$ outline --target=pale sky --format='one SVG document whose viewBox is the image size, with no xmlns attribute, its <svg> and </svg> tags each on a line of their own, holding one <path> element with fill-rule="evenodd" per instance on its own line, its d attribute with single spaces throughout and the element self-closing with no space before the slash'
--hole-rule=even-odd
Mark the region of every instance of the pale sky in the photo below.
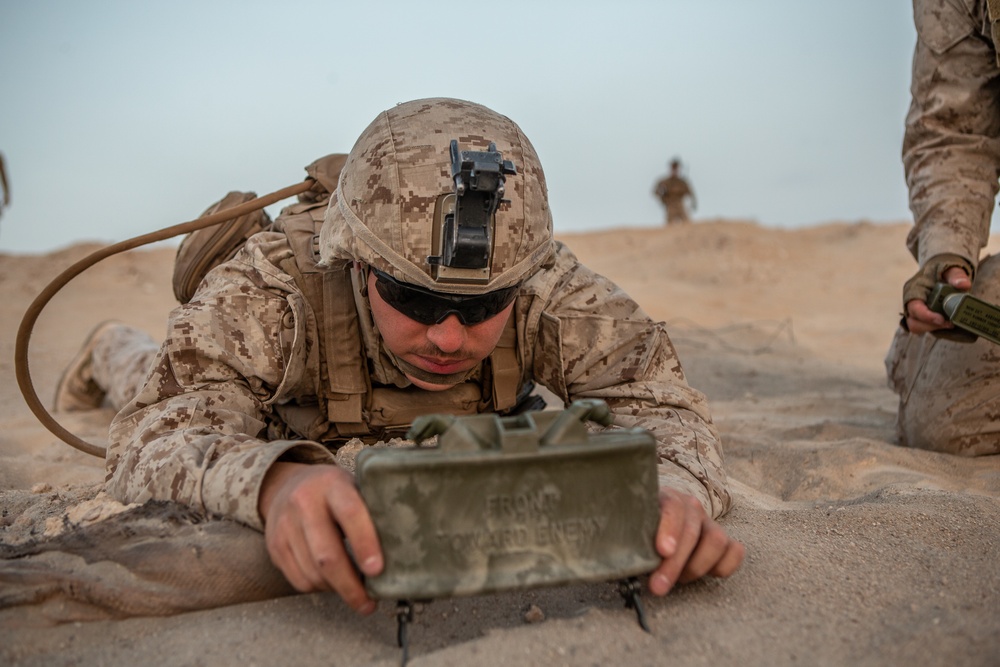
<svg viewBox="0 0 1000 667">
<path fill-rule="evenodd" d="M 230 190 L 269 192 L 303 179 L 303 167 L 321 155 L 346 151 L 377 113 L 401 101 L 440 95 L 482 103 L 516 120 L 536 147 L 545 170 L 557 232 L 661 225 L 664 213 L 650 191 L 674 155 L 681 158 L 699 199 L 696 218 L 750 218 L 766 226 L 793 227 L 832 221 L 909 221 L 899 153 L 909 95 L 909 66 L 915 37 L 910 3 L 903 0 L 682 0 L 334 1 L 102 0 L 0 0 L 0 149 L 7 163 L 13 202 L 0 219 L 0 252 L 41 252 L 86 240 L 113 242 L 192 219 Z"/>
</svg>

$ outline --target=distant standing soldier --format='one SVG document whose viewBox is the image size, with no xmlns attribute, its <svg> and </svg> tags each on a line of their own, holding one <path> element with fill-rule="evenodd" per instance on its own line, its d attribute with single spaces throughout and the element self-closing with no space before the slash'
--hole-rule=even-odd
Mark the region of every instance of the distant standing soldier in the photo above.
<svg viewBox="0 0 1000 667">
<path fill-rule="evenodd" d="M 680 174 L 680 161 L 675 158 L 669 163 L 670 171 L 668 176 L 658 181 L 654 190 L 654 195 L 662 202 L 666 209 L 666 224 L 691 222 L 685 204 L 685 198 L 689 198 L 692 211 L 697 209 L 695 194 L 687 181 Z"/>
</svg>

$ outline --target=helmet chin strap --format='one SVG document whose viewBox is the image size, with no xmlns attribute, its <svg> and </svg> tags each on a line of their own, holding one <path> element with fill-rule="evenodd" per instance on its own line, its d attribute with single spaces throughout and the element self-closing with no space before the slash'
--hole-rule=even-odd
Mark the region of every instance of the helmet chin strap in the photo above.
<svg viewBox="0 0 1000 667">
<path fill-rule="evenodd" d="M 409 363 L 395 355 L 390 351 L 386 349 L 386 352 L 390 357 L 395 365 L 406 375 L 431 384 L 452 386 L 468 379 L 476 369 L 474 366 L 470 371 L 448 374 L 437 374 L 426 371 L 415 366 Z"/>
</svg>

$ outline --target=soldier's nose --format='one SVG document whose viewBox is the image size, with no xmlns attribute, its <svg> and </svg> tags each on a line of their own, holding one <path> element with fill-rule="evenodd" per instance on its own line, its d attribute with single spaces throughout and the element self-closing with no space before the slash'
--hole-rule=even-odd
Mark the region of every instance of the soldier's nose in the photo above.
<svg viewBox="0 0 1000 667">
<path fill-rule="evenodd" d="M 459 351 L 464 345 L 466 338 L 466 328 L 455 314 L 450 314 L 444 321 L 429 326 L 427 330 L 427 339 L 444 353 L 453 353 Z"/>
</svg>

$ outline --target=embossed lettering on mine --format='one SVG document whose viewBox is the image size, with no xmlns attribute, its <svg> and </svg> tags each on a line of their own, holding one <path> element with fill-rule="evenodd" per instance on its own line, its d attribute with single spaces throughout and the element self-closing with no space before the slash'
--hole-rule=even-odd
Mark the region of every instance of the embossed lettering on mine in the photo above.
<svg viewBox="0 0 1000 667">
<path fill-rule="evenodd" d="M 562 493 L 556 488 L 551 487 L 524 493 L 486 495 L 482 502 L 482 523 L 476 529 L 459 532 L 437 532 L 437 539 L 456 552 L 476 551 L 490 555 L 557 547 L 565 545 L 580 549 L 592 544 L 601 536 L 608 524 L 608 516 L 574 516 L 559 512 Z"/>
</svg>

